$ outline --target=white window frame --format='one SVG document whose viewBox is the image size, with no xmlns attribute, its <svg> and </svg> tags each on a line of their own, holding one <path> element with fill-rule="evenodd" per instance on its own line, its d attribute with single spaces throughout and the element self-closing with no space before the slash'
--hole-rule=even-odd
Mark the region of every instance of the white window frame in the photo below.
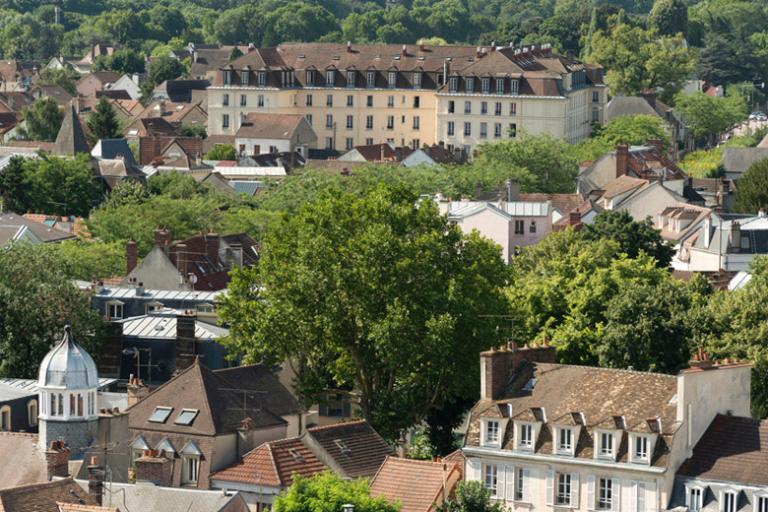
<svg viewBox="0 0 768 512">
<path fill-rule="evenodd" d="M 500 439 L 500 425 L 499 421 L 493 420 L 486 420 L 484 426 L 485 440 L 484 438 L 485 444 L 491 444 L 495 445 L 499 443 Z"/>
<path fill-rule="evenodd" d="M 116 300 L 112 300 L 105 303 L 106 309 L 106 314 L 109 320 L 122 320 L 124 317 L 124 303 Z M 112 310 L 113 306 L 115 308 L 114 315 L 112 314 Z M 119 307 L 119 316 L 117 315 L 118 311 Z"/>
<path fill-rule="evenodd" d="M 518 450 L 530 451 L 534 451 L 535 441 L 535 432 L 534 425 L 530 423 L 518 422 L 520 423 L 516 423 L 516 430 L 517 430 L 515 438 L 517 439 L 516 443 Z M 523 433 L 529 434 L 524 438 Z"/>
<path fill-rule="evenodd" d="M 615 502 L 616 496 L 614 496 L 614 492 L 615 482 L 613 478 L 604 476 L 598 476 L 596 483 L 596 499 L 595 508 L 598 510 L 613 510 Z"/>
<path fill-rule="evenodd" d="M 489 490 L 491 497 L 495 498 L 499 497 L 498 490 L 499 481 L 498 476 L 498 466 L 495 464 L 483 464 L 482 481 L 485 488 Z"/>
<path fill-rule="evenodd" d="M 705 493 L 705 489 L 700 486 L 686 486 L 686 496 L 685 494 L 686 506 L 690 512 L 697 512 L 701 509 L 703 505 L 703 501 Z M 696 507 L 693 507 L 693 501 L 692 499 L 694 492 L 698 493 L 698 502 Z"/>
<path fill-rule="evenodd" d="M 754 492 L 753 495 L 753 512 L 768 512 L 768 492 Z M 762 501 L 762 507 L 760 506 Z"/>
<path fill-rule="evenodd" d="M 527 491 L 530 480 L 530 469 L 520 467 L 515 469 L 515 475 L 514 492 L 513 501 L 524 503 L 528 501 Z"/>
<path fill-rule="evenodd" d="M 573 507 L 573 475 L 570 473 L 556 473 L 555 476 L 554 504 L 558 507 Z"/>
<path fill-rule="evenodd" d="M 567 427 L 557 427 L 556 430 L 556 453 L 568 455 L 572 455 L 574 451 L 574 441 L 575 433 L 573 428 Z M 567 445 L 563 444 L 563 437 L 567 432 L 567 439 L 568 443 Z"/>
<path fill-rule="evenodd" d="M 182 472 L 181 481 L 182 485 L 189 485 L 193 484 L 197 485 L 199 480 L 200 458 L 199 456 L 185 455 L 182 458 Z"/>
<path fill-rule="evenodd" d="M 36 426 L 38 423 L 38 418 L 40 413 L 39 406 L 37 399 L 31 399 L 27 404 L 28 425 L 32 426 Z"/>
<path fill-rule="evenodd" d="M 719 508 L 720 512 L 737 512 L 739 509 L 738 503 L 739 499 L 739 491 L 732 489 L 725 489 L 720 491 Z M 729 503 L 729 497 L 732 497 L 732 502 Z"/>
<path fill-rule="evenodd" d="M 653 442 L 652 441 L 651 436 L 639 434 L 632 434 L 630 437 L 631 462 L 647 464 L 650 463 Z M 638 450 L 639 443 L 644 443 L 644 451 L 642 452 Z"/>
<path fill-rule="evenodd" d="M 614 459 L 616 452 L 616 434 L 611 431 L 597 431 L 595 453 L 596 458 L 609 459 Z M 610 450 L 605 450 L 603 449 L 605 436 L 610 436 Z"/>
<path fill-rule="evenodd" d="M 12 411 L 10 406 L 5 405 L 0 408 L 0 431 L 4 431 L 8 432 L 12 431 Z M 7 414 L 7 425 L 3 426 L 3 419 Z"/>
</svg>

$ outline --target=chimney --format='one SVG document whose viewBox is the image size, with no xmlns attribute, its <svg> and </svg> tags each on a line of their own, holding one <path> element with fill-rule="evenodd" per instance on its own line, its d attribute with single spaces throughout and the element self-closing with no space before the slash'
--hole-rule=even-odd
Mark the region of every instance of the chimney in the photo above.
<svg viewBox="0 0 768 512">
<path fill-rule="evenodd" d="M 195 359 L 196 353 L 196 339 L 195 335 L 196 319 L 196 314 L 191 311 L 186 311 L 176 316 L 176 342 L 175 346 L 176 350 L 176 370 L 182 370 L 192 365 Z"/>
<path fill-rule="evenodd" d="M 352 52 L 352 45 L 351 41 L 348 41 L 346 46 L 346 50 L 349 54 L 350 53 Z"/>
<path fill-rule="evenodd" d="M 158 450 L 145 450 L 142 456 L 135 461 L 135 477 L 137 481 L 151 482 L 156 485 L 161 486 L 168 487 L 172 485 L 172 462 L 167 458 Z"/>
<path fill-rule="evenodd" d="M 638 95 L 643 98 L 653 109 L 656 105 L 656 92 L 650 89 L 646 89 Z"/>
<path fill-rule="evenodd" d="M 98 461 L 97 457 L 92 457 L 89 465 L 87 469 L 88 471 L 88 494 L 96 501 L 99 506 L 101 506 L 103 501 L 103 489 L 105 477 L 105 469 L 98 465 Z"/>
<path fill-rule="evenodd" d="M 145 290 L 143 282 L 138 282 L 136 285 L 135 290 L 135 294 L 137 297 L 141 297 L 145 294 Z"/>
<path fill-rule="evenodd" d="M 69 476 L 68 463 L 69 462 L 70 450 L 63 441 L 58 440 L 56 441 L 52 441 L 49 447 L 45 452 L 47 471 L 49 480 L 53 477 L 65 477 Z"/>
<path fill-rule="evenodd" d="M 219 256 L 220 238 L 218 234 L 212 232 L 204 235 L 206 251 L 206 255 L 209 261 L 213 265 L 218 265 L 220 260 Z"/>
<path fill-rule="evenodd" d="M 704 221 L 703 225 L 704 237 L 704 247 L 708 249 L 711 243 L 711 235 L 712 235 L 711 231 L 712 225 L 711 216 L 707 216 Z"/>
<path fill-rule="evenodd" d="M 731 221 L 730 240 L 730 244 L 733 252 L 740 252 L 741 248 L 741 230 L 739 221 Z"/>
<path fill-rule="evenodd" d="M 403 459 L 407 458 L 407 441 L 405 433 L 405 429 L 400 431 L 400 436 L 396 442 L 396 452 L 398 457 Z"/>
<path fill-rule="evenodd" d="M 243 264 L 243 249 L 241 243 L 231 243 L 230 246 L 231 255 L 231 259 L 230 264 L 231 268 L 241 268 Z"/>
<path fill-rule="evenodd" d="M 545 345 L 533 347 L 526 346 L 520 349 L 513 343 L 498 349 L 493 348 L 480 354 L 481 376 L 481 399 L 495 399 L 500 398 L 512 374 L 526 362 L 554 363 L 556 359 L 556 350 L 554 346 Z"/>
<path fill-rule="evenodd" d="M 709 369 L 713 367 L 714 363 L 709 357 L 703 348 L 699 347 L 696 353 L 688 364 L 692 368 Z"/>
<path fill-rule="evenodd" d="M 129 240 L 126 245 L 126 275 L 129 274 L 136 268 L 138 259 L 137 256 L 137 245 L 135 241 Z"/>
<path fill-rule="evenodd" d="M 568 222 L 569 226 L 575 226 L 581 223 L 581 214 L 578 208 L 569 212 L 569 220 Z"/>
<path fill-rule="evenodd" d="M 517 180 L 513 179 L 509 179 L 505 181 L 506 193 L 506 200 L 509 202 L 518 200 L 519 195 L 519 184 Z"/>
<path fill-rule="evenodd" d="M 159 228 L 154 231 L 155 241 L 155 245 L 159 247 L 164 248 L 171 244 L 171 235 L 170 231 L 165 228 Z"/>
<path fill-rule="evenodd" d="M 134 405 L 149 395 L 149 388 L 142 380 L 131 375 L 129 381 L 127 388 L 127 402 L 129 408 Z"/>
<path fill-rule="evenodd" d="M 626 143 L 621 143 L 616 145 L 616 178 L 623 176 L 627 174 L 629 154 L 629 147 Z"/>
<path fill-rule="evenodd" d="M 730 193 L 730 182 L 728 179 L 724 178 L 722 180 L 722 187 L 723 195 L 726 195 Z"/>
<path fill-rule="evenodd" d="M 401 55 L 402 57 L 406 57 L 408 55 L 407 52 L 407 45 L 403 44 L 402 47 L 401 51 Z"/>
</svg>

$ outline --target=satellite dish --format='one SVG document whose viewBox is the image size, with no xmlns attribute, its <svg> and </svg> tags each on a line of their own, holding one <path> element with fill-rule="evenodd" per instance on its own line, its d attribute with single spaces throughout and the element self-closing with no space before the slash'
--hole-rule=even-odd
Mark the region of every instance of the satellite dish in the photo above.
<svg viewBox="0 0 768 512">
<path fill-rule="evenodd" d="M 190 273 L 189 276 L 189 282 L 194 285 L 195 284 L 197 283 L 197 277 L 194 273 Z"/>
</svg>

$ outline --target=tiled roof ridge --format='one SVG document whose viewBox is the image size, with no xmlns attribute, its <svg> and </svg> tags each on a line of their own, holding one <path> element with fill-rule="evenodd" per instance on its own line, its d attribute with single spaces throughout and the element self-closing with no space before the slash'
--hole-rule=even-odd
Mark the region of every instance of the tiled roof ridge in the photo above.
<svg viewBox="0 0 768 512">
<path fill-rule="evenodd" d="M 359 419 L 355 420 L 345 421 L 328 425 L 311 427 L 306 430 L 312 433 L 330 430 L 344 426 L 345 427 L 347 426 L 368 423 L 366 419 Z"/>
<path fill-rule="evenodd" d="M 444 457 L 442 460 L 427 460 L 413 459 L 400 457 L 396 455 L 387 455 L 384 461 L 392 460 L 396 463 L 416 464 L 417 465 L 436 467 L 439 465 L 447 464 L 450 465 L 457 465 L 459 462 L 446 461 Z"/>
<path fill-rule="evenodd" d="M 36 433 L 16 432 L 1 431 L 0 436 L 9 437 L 33 438 L 37 439 L 40 435 Z"/>
<path fill-rule="evenodd" d="M 655 372 L 645 371 L 623 368 L 595 367 L 596 366 L 557 363 L 531 363 L 538 365 L 554 366 L 559 368 L 563 367 L 580 368 L 590 370 L 622 373 L 664 377 L 677 380 L 677 375 L 673 375 L 659 372 Z"/>
<path fill-rule="evenodd" d="M 54 485 L 64 486 L 68 484 L 75 484 L 74 479 L 70 476 L 61 479 L 23 485 L 2 489 L 0 489 L 0 497 L 32 490 L 39 488 L 45 488 Z"/>
</svg>

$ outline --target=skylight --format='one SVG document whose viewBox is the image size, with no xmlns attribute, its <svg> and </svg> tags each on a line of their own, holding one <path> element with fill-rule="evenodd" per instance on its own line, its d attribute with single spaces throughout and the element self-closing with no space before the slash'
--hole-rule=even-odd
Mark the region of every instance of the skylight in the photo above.
<svg viewBox="0 0 768 512">
<path fill-rule="evenodd" d="M 339 449 L 340 449 L 342 454 L 347 454 L 351 453 L 351 449 L 345 445 L 345 444 L 341 439 L 337 439 L 333 441 Z"/>
<path fill-rule="evenodd" d="M 157 406 L 148 420 L 151 422 L 164 423 L 170 415 L 173 409 L 170 407 Z"/>
<path fill-rule="evenodd" d="M 191 425 L 196 417 L 199 411 L 196 409 L 182 409 L 181 411 L 173 423 L 180 425 Z"/>
<path fill-rule="evenodd" d="M 300 462 L 302 462 L 304 459 L 303 455 L 296 450 L 294 449 L 288 449 L 289 453 L 295 461 Z"/>
</svg>

